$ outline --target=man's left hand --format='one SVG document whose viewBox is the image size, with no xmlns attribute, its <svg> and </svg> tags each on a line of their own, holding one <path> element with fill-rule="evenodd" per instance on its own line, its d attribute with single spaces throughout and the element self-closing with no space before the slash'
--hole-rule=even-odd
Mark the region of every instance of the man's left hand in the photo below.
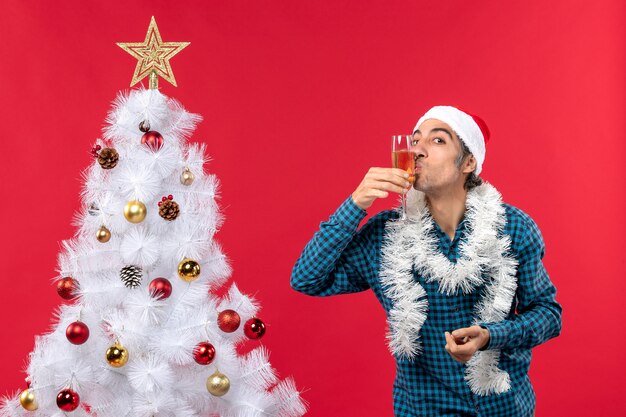
<svg viewBox="0 0 626 417">
<path fill-rule="evenodd" d="M 455 330 L 451 333 L 445 332 L 446 343 L 445 348 L 448 353 L 457 361 L 463 363 L 467 362 L 474 354 L 478 350 L 487 344 L 489 340 L 489 331 L 479 326 L 472 326 L 467 328 L 463 328 Z"/>
</svg>

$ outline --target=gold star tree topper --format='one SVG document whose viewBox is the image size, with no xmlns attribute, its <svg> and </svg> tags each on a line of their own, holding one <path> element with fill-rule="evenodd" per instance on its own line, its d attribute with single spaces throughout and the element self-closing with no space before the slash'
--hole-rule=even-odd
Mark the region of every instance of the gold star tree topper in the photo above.
<svg viewBox="0 0 626 417">
<path fill-rule="evenodd" d="M 116 44 L 138 60 L 131 83 L 131 87 L 149 75 L 149 85 L 151 89 L 158 89 L 158 76 L 160 76 L 173 85 L 177 86 L 174 75 L 169 62 L 171 58 L 191 43 L 189 42 L 163 42 L 158 29 L 154 16 L 152 16 L 145 39 L 142 43 L 118 43 Z"/>
</svg>

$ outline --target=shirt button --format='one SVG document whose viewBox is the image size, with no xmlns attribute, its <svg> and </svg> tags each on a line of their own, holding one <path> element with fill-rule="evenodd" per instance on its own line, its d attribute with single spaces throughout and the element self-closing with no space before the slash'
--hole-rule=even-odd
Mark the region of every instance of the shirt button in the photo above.
<svg viewBox="0 0 626 417">
<path fill-rule="evenodd" d="M 452 309 L 454 310 L 452 311 L 456 312 L 460 311 L 460 308 L 458 307 L 456 307 Z"/>
</svg>

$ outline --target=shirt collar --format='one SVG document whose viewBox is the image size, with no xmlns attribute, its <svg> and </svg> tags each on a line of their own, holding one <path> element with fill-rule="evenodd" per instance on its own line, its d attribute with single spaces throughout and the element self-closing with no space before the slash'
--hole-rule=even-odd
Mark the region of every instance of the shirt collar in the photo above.
<svg viewBox="0 0 626 417">
<path fill-rule="evenodd" d="M 440 227 L 434 219 L 431 219 L 434 225 L 434 229 L 438 237 L 443 244 L 444 242 L 447 247 L 456 242 L 460 239 L 462 235 L 466 228 L 467 223 L 466 221 L 467 217 L 465 215 L 457 227 L 454 238 L 451 242 L 449 237 Z"/>
</svg>

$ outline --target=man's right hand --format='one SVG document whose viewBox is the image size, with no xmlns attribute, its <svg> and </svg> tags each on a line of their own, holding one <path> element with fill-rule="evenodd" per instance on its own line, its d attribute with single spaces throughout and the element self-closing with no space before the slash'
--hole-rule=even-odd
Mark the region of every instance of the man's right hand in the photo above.
<svg viewBox="0 0 626 417">
<path fill-rule="evenodd" d="M 408 180 L 409 175 L 406 171 L 396 168 L 381 168 L 371 167 L 360 184 L 352 194 L 352 198 L 356 205 L 366 211 L 371 206 L 376 198 L 387 198 L 390 192 L 394 192 L 400 194 L 405 193 L 410 189 L 411 185 Z"/>
</svg>

